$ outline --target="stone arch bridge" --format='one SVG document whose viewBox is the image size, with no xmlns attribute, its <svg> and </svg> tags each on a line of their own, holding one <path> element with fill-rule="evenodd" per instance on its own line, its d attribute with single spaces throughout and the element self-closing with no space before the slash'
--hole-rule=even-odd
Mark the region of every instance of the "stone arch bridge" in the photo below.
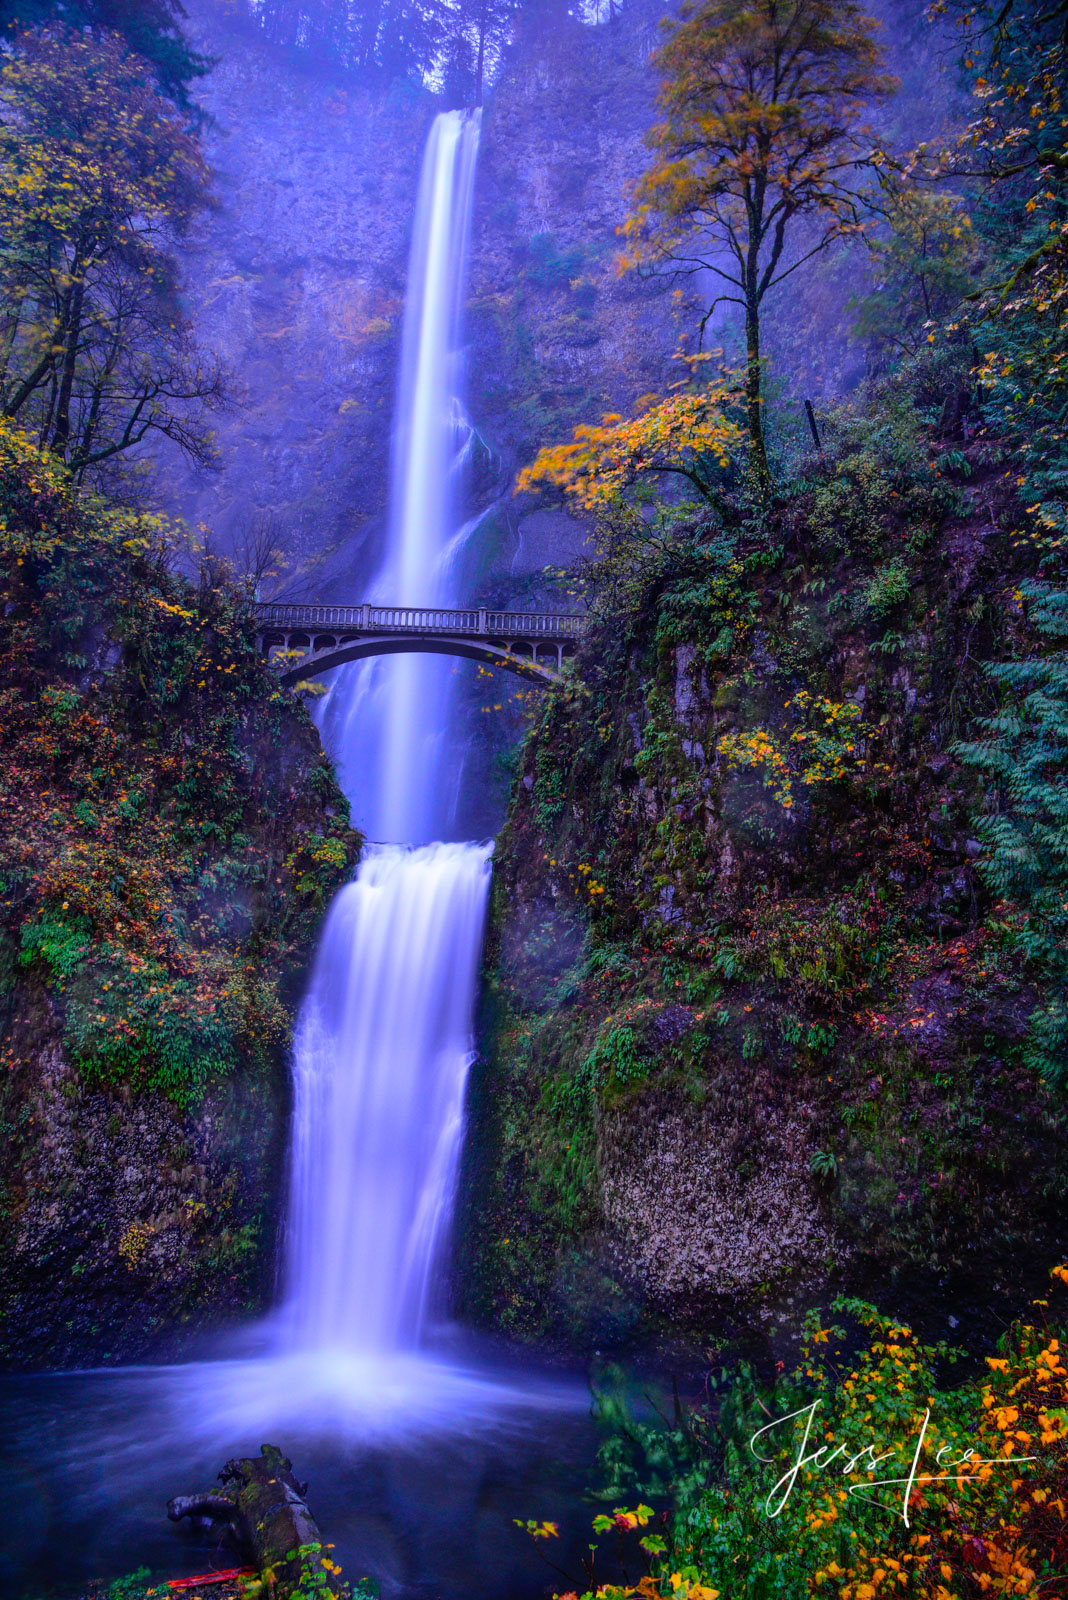
<svg viewBox="0 0 1068 1600">
<path fill-rule="evenodd" d="M 492 610 L 487 608 L 455 609 L 266 602 L 257 605 L 257 633 L 262 651 L 279 673 L 281 682 L 292 685 L 351 661 L 384 654 L 415 651 L 461 656 L 510 671 L 544 686 L 558 680 L 565 660 L 573 655 L 585 626 L 585 617 L 575 614 L 548 614 Z"/>
</svg>

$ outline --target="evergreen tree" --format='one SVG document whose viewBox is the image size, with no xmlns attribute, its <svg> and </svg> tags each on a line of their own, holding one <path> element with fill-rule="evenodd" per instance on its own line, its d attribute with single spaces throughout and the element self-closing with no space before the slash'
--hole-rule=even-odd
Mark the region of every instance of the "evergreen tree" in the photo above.
<svg viewBox="0 0 1068 1600">
<path fill-rule="evenodd" d="M 990 851 L 982 866 L 992 889 L 1020 914 L 1016 942 L 1049 992 L 1031 1017 L 1030 1057 L 1051 1081 L 1068 1087 L 1068 590 L 1063 556 L 1068 538 L 1068 460 L 1064 449 L 1068 383 L 1068 329 L 1062 309 L 1068 297 L 1068 175 L 1063 116 L 1066 54 L 1063 5 L 1037 19 L 1009 4 L 992 17 L 981 10 L 967 15 L 965 61 L 977 74 L 977 114 L 947 165 L 974 174 L 982 188 L 974 214 L 992 247 L 988 289 L 966 315 L 978 351 L 983 413 L 995 437 L 1014 448 L 1023 509 L 1014 536 L 1035 549 L 1035 575 L 1019 587 L 1035 644 L 1029 656 L 987 668 L 1004 693 L 1002 706 L 981 728 L 984 738 L 961 747 L 961 755 L 991 780 L 994 810 L 976 823 Z"/>
<path fill-rule="evenodd" d="M 485 85 L 510 34 L 516 10 L 515 0 L 454 0 L 449 15 L 449 59 L 456 64 L 463 63 L 471 86 L 467 103 L 482 105 Z M 446 81 L 449 69 L 447 64 Z"/>
<path fill-rule="evenodd" d="M 1068 593 L 1063 586 L 1035 581 L 1022 586 L 1022 597 L 1031 603 L 1030 622 L 1050 653 L 1030 659 L 992 664 L 986 669 L 1004 691 L 1004 704 L 996 715 L 983 721 L 984 739 L 961 746 L 958 753 L 987 776 L 1000 803 L 994 814 L 977 818 L 977 827 L 989 851 L 983 871 L 994 892 L 1022 913 L 1014 940 L 1050 989 L 1031 1017 L 1029 1056 L 1049 1080 L 1068 1088 Z"/>
<path fill-rule="evenodd" d="M 275 43 L 369 78 L 425 78 L 437 65 L 449 35 L 449 12 L 444 0 L 251 0 L 253 14 L 267 36 Z"/>
<path fill-rule="evenodd" d="M 57 22 L 76 32 L 87 28 L 119 34 L 128 48 L 150 63 L 162 92 L 185 109 L 189 109 L 188 91 L 192 82 L 210 69 L 211 62 L 191 48 L 181 29 L 186 13 L 180 0 L 0 0 L 0 33 L 12 39 L 17 33 Z"/>
</svg>

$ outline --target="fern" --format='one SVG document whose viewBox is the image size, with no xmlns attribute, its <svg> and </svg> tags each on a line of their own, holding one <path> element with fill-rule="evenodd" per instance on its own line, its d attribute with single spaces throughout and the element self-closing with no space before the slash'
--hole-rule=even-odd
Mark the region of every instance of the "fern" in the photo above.
<svg viewBox="0 0 1068 1600">
<path fill-rule="evenodd" d="M 1005 693 L 1002 708 L 980 724 L 986 738 L 956 747 L 958 755 L 990 779 L 998 810 L 977 819 L 977 830 L 988 851 L 980 867 L 995 895 L 1014 904 L 1024 913 L 1015 937 L 1021 953 L 1038 968 L 1050 986 L 1046 999 L 1031 1014 L 1027 1057 L 1051 1083 L 1068 1088 L 1068 591 L 1034 579 L 1020 586 L 1023 597 L 1032 603 L 1031 622 L 1050 652 L 1031 659 L 988 664 L 986 671 Z"/>
</svg>

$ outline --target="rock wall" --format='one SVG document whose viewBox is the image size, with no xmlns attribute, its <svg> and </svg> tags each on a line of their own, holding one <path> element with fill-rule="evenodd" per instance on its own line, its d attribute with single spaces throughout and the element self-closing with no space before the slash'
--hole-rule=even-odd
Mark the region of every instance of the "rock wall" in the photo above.
<svg viewBox="0 0 1068 1600">
<path fill-rule="evenodd" d="M 237 1077 L 185 1112 L 161 1095 L 133 1095 L 87 1088 L 57 1039 L 28 1048 L 17 1104 L 17 1163 L 5 1162 L 10 1223 L 4 1229 L 4 1259 L 0 1274 L 0 1362 L 6 1366 L 104 1364 L 149 1355 L 156 1358 L 188 1349 L 191 1337 L 260 1312 L 273 1300 L 278 1223 L 286 1164 L 288 1093 L 285 1059 L 278 1059 L 276 1073 Z"/>
<path fill-rule="evenodd" d="M 785 1274 L 810 1268 L 832 1250 L 833 1232 L 823 1215 L 809 1175 L 815 1108 L 800 1101 L 785 1105 L 770 1093 L 764 1100 L 724 1093 L 719 1104 L 690 1103 L 663 1093 L 605 1116 L 600 1127 L 603 1146 L 600 1168 L 605 1220 L 620 1241 L 623 1264 L 652 1301 L 684 1309 L 712 1294 L 741 1296 Z"/>
<path fill-rule="evenodd" d="M 76 984 L 106 1008 L 106 988 L 125 987 L 108 961 L 107 932 L 87 934 L 84 968 L 63 978 L 19 962 L 19 921 L 34 917 L 18 891 L 20 873 L 8 839 L 0 840 L 0 868 L 14 897 L 0 927 L 3 1075 L 0 1094 L 0 1367 L 70 1366 L 182 1354 L 196 1337 L 263 1313 L 277 1297 L 280 1233 L 287 1184 L 290 1101 L 290 1028 L 327 899 L 350 870 L 358 840 L 344 825 L 345 807 L 303 709 L 293 704 L 259 752 L 244 818 L 252 849 L 232 880 L 233 857 L 196 862 L 189 920 L 202 913 L 195 943 L 206 959 L 194 978 L 205 1020 L 203 1037 L 189 1040 L 208 1062 L 204 1092 L 177 1095 L 145 1080 L 153 1061 L 119 1067 L 80 1056 L 72 1044 L 69 1002 Z M 236 999 L 240 1017 L 237 1049 L 228 1071 L 217 1070 L 212 1024 L 223 984 L 234 982 L 223 961 L 233 950 L 245 965 Z M 159 987 L 192 988 L 188 963 L 161 970 L 152 948 L 139 957 L 137 930 L 133 930 L 131 967 Z M 208 826 L 226 826 L 225 811 L 203 810 Z M 164 859 L 177 887 L 188 864 Z M 125 868 L 135 885 L 139 866 L 128 854 Z M 193 761 L 197 740 L 186 738 Z"/>
<path fill-rule="evenodd" d="M 205 152 L 215 172 L 217 206 L 190 240 L 182 263 L 188 311 L 203 343 L 217 351 L 229 371 L 234 407 L 217 427 L 218 471 L 192 475 L 178 455 L 163 457 L 170 503 L 241 561 L 246 544 L 265 528 L 293 565 L 316 561 L 341 542 L 357 553 L 385 499 L 398 331 L 408 240 L 421 148 L 432 110 L 428 97 L 407 91 L 384 96 L 305 71 L 226 12 L 206 4 L 189 8 L 193 37 L 216 62 L 198 97 L 209 120 L 204 132 Z"/>
<path fill-rule="evenodd" d="M 0 441 L 0 665 L 5 707 L 0 739 L 0 1364 L 73 1365 L 175 1351 L 195 1332 L 265 1307 L 273 1294 L 279 1208 L 285 1191 L 290 1022 L 326 903 L 358 858 L 359 841 L 307 713 L 263 666 L 245 594 L 208 569 L 196 587 L 179 577 L 151 529 L 93 499 L 75 500 L 61 467 L 10 429 Z"/>
<path fill-rule="evenodd" d="M 929 465 L 938 449 L 901 410 L 874 425 L 856 418 L 757 534 L 709 527 L 662 565 L 646 551 L 615 555 L 631 611 L 601 615 L 584 643 L 575 677 L 555 690 L 524 749 L 497 858 L 483 1040 L 472 1099 L 467 1310 L 520 1337 L 606 1345 L 661 1326 L 713 1329 L 738 1312 L 772 1318 L 787 1296 L 877 1286 L 884 1302 L 922 1284 L 926 1294 L 1023 1292 L 1029 1269 L 1064 1247 L 1058 1195 L 1068 1150 L 1055 1094 L 1027 1065 L 1023 1044 L 1034 981 L 1000 942 L 998 911 L 986 902 L 968 815 L 983 797 L 954 754 L 977 704 L 991 703 L 980 662 L 1012 647 L 1015 512 L 991 446 L 972 443 L 955 471 Z"/>
</svg>

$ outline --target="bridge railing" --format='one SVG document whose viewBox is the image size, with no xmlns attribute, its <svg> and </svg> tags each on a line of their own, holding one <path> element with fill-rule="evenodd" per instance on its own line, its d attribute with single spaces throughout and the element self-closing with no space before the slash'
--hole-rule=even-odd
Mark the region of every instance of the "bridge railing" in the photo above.
<svg viewBox="0 0 1068 1600">
<path fill-rule="evenodd" d="M 577 638 L 583 631 L 585 619 L 582 615 L 493 611 L 486 609 L 457 609 L 280 603 L 264 602 L 256 607 L 261 628 L 298 629 L 323 628 L 337 630 L 490 635 L 488 636 Z"/>
<path fill-rule="evenodd" d="M 431 632 L 478 632 L 478 611 L 400 607 L 383 607 L 367 605 L 366 610 L 367 621 L 360 625 L 373 630 Z"/>
<path fill-rule="evenodd" d="M 527 635 L 577 637 L 583 633 L 586 617 L 576 614 L 544 614 L 486 611 L 486 631 L 492 635 L 501 634 L 513 637 L 522 634 Z"/>
</svg>

